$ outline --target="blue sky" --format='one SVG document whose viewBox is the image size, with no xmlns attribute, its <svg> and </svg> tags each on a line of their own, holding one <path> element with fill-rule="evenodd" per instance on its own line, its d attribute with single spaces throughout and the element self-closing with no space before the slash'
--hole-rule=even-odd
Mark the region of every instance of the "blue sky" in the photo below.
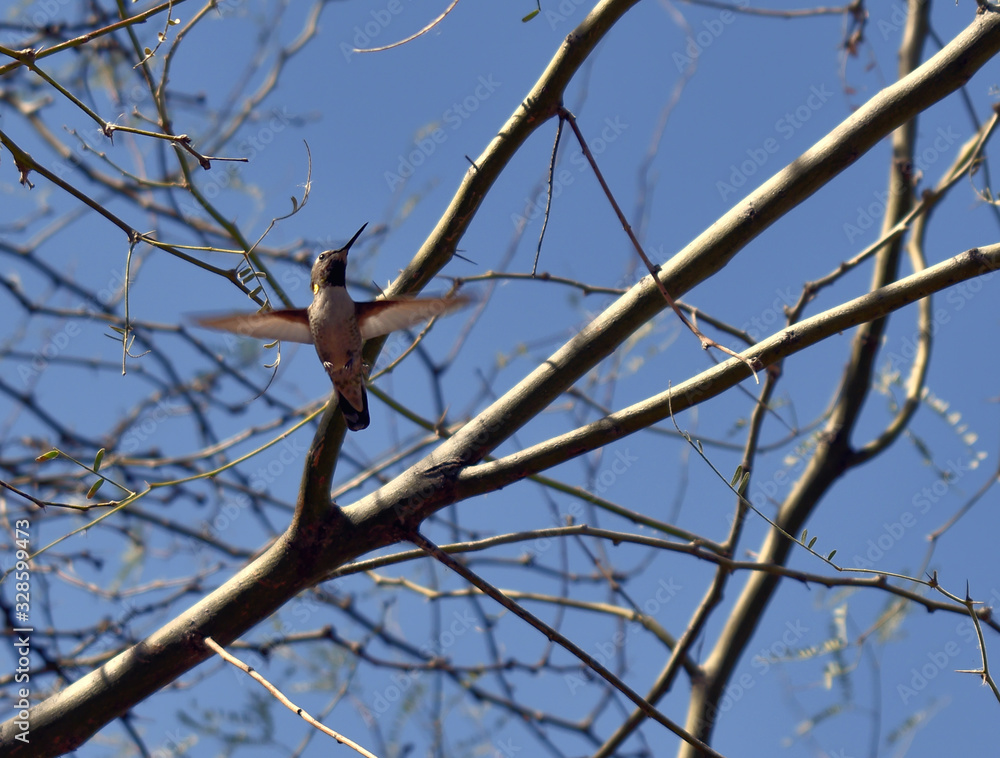
<svg viewBox="0 0 1000 758">
<path fill-rule="evenodd" d="M 349 52 L 352 45 L 383 45 L 412 35 L 444 9 L 407 0 L 377 0 L 324 6 L 315 37 L 282 68 L 280 85 L 220 154 L 251 159 L 196 174 L 199 187 L 251 240 L 302 193 L 311 153 L 309 204 L 271 230 L 267 243 L 309 252 L 340 245 L 365 221 L 370 224 L 351 256 L 350 283 L 357 299 L 392 280 L 433 228 L 470 165 L 512 114 L 589 6 L 565 0 L 524 23 L 533 3 L 460 3 L 433 31 L 401 47 L 378 53 Z M 873 3 L 861 56 L 843 61 L 841 16 L 773 19 L 703 7 L 646 2 L 627 12 L 569 85 L 565 98 L 618 200 L 654 262 L 664 262 L 756 187 L 814 144 L 895 76 L 902 5 Z M 996 701 L 974 676 L 954 671 L 978 666 L 978 647 L 965 618 L 917 610 L 875 629 L 889 597 L 872 591 L 825 590 L 788 582 L 780 591 L 736 672 L 713 744 L 725 755 L 961 755 L 997 741 Z M 996 470 L 998 406 L 995 281 L 970 282 L 935 298 L 935 343 L 926 399 L 906 439 L 830 491 L 807 527 L 842 563 L 907 574 L 923 568 L 928 534 L 943 525 Z M 777 330 L 804 282 L 823 276 L 876 239 L 891 151 L 886 140 L 746 247 L 722 272 L 686 295 L 685 301 L 763 338 Z M 612 299 L 542 282 L 502 281 L 473 322 L 469 311 L 438 324 L 424 345 L 432 360 L 443 360 L 464 328 L 472 331 L 435 397 L 420 360 L 407 361 L 378 386 L 425 417 L 465 418 L 517 383 Z M 550 472 L 633 509 L 722 540 L 734 505 L 727 488 L 666 424 Z M 556 196 L 538 270 L 603 286 L 635 282 L 637 260 L 570 133 L 563 134 Z M 252 91 L 272 69 L 274 48 L 258 39 L 260 20 L 286 46 L 299 34 L 309 7 L 222 3 L 184 39 L 169 78 L 176 92 L 223 102 L 247 70 Z M 557 126 L 554 121 L 539 129 L 495 183 L 444 275 L 462 278 L 500 269 L 530 272 L 542 219 L 525 209 L 537 205 Z M 128 374 L 42 367 L 35 390 L 46 410 L 83 435 L 100 441 L 122 413 L 149 394 L 168 363 L 188 377 L 210 365 L 186 343 L 164 336 L 160 354 L 129 361 Z M 764 504 L 785 494 L 801 466 L 786 426 L 808 427 L 829 405 L 852 335 L 843 334 L 788 362 L 749 497 Z M 666 389 L 711 365 L 695 338 L 662 315 L 582 383 L 596 400 L 617 409 Z M 484 657 L 482 622 L 461 599 L 439 604 L 437 620 L 422 598 L 403 592 L 381 594 L 366 576 L 324 585 L 413 644 L 470 664 Z M 66 571 L 88 581 L 136 586 L 205 569 L 205 588 L 229 579 L 240 560 L 214 568 L 219 556 L 151 530 L 145 566 L 130 564 L 129 542 L 114 530 L 96 528 L 59 547 L 104 556 L 100 571 L 79 558 Z M 250 308 L 244 295 L 222 279 L 145 248 L 130 288 L 131 316 L 153 324 L 182 324 L 195 312 Z M 235 730 L 261 692 L 220 663 L 210 662 L 181 679 L 195 686 L 158 694 L 135 709 L 137 724 L 154 752 L 191 741 L 196 730 L 173 714 L 205 706 Z M 430 532 L 441 543 L 455 533 L 500 533 L 552 526 L 566 516 L 619 529 L 636 528 L 529 482 L 445 510 Z M 426 710 L 398 707 L 405 694 L 433 686 L 431 680 L 365 669 L 352 701 L 342 702 L 327 723 L 374 750 L 394 737 L 427 755 Z M 678 634 L 700 599 L 710 570 L 689 558 L 603 545 L 589 547 L 632 575 L 627 592 L 668 630 Z M 993 602 L 1000 598 L 994 490 L 937 542 L 929 566 L 950 591 Z M 121 232 L 92 215 L 40 241 L 38 255 L 94 290 L 119 289 L 128 247 Z M 660 642 L 627 626 L 622 646 L 614 621 L 568 610 L 561 628 L 593 656 L 607 655 L 636 690 L 643 692 L 665 659 Z M 258 515 L 198 483 L 167 515 L 194 526 L 211 525 L 230 542 L 252 552 L 289 521 L 280 505 Z M 447 754 L 504 755 L 504 745 L 542 754 L 523 724 L 447 689 Z M 349 657 L 319 643 L 285 649 L 255 664 L 291 690 L 298 705 L 320 712 L 347 675 Z M 965 182 L 937 208 L 925 244 L 929 264 L 996 239 L 998 222 Z M 28 353 L 53 343 L 63 353 L 115 364 L 122 354 L 102 323 L 20 317 L 6 337 Z M 737 465 L 751 397 L 733 392 L 678 418 L 727 477 Z M 919 118 L 921 187 L 933 185 L 975 129 L 959 96 L 950 96 Z M 202 446 L 184 405 L 168 398 L 143 410 L 117 445 L 181 456 Z M 293 502 L 311 432 L 305 428 L 240 468 L 280 501 Z M 370 430 L 349 436 L 334 486 L 416 431 L 375 399 Z M 288 346 L 268 395 L 294 405 L 322 399 L 330 386 L 310 349 Z M 345 639 L 364 636 L 362 625 L 307 596 L 294 601 L 248 638 L 334 626 Z M 577 720 L 600 695 L 561 677 L 514 677 L 523 701 Z M 47 202 L 63 213 L 79 206 L 45 181 L 23 190 L 5 153 L 2 222 L 9 224 Z M 60 104 L 63 122 L 131 172 L 159 160 L 146 143 L 121 133 L 109 146 L 83 115 Z M 128 614 L 125 606 L 91 607 L 91 595 L 51 577 L 52 622 Z M 223 391 L 244 412 L 214 417 L 220 437 L 275 419 L 277 410 L 233 381 Z M 539 415 L 499 452 L 526 446 L 597 417 L 564 404 Z M 547 642 L 485 601 L 507 655 L 538 661 Z M 841 622 L 851 642 L 839 663 L 852 669 L 849 694 L 824 687 L 823 669 L 835 656 L 794 659 L 834 637 Z M 881 361 L 905 372 L 916 324 L 913 307 L 892 318 Z M 33 414 L 2 396 L 0 455 L 19 450 L 18 438 L 42 429 Z M 204 343 L 246 362 L 247 376 L 263 387 L 272 353 L 205 332 Z M 79 299 L 60 291 L 46 301 L 46 280 L 8 254 L 0 265 L 34 297 L 54 307 L 78 308 Z M 522 568 L 485 561 L 473 566 L 499 587 L 558 593 L 557 580 L 526 581 Z M 309 731 L 293 714 L 274 710 L 273 743 L 244 754 L 283 754 Z M 818 296 L 808 316 L 865 292 L 871 270 L 864 265 Z M 540 560 L 586 574 L 594 570 L 582 549 L 567 542 L 531 546 Z M 886 381 L 886 391 L 871 393 L 859 435 L 878 435 L 902 391 Z M 972 4 L 938 3 L 932 10 L 932 29 L 946 42 L 972 20 Z M 988 118 L 1000 69 L 991 61 L 966 88 L 979 120 Z M 386 569 L 384 574 L 453 590 L 461 584 L 424 560 Z M 639 173 L 665 106 L 691 63 L 696 64 L 653 152 L 644 186 Z M 216 131 L 195 109 L 178 106 L 176 128 L 208 146 Z M 296 305 L 309 302 L 305 267 L 276 267 L 280 285 Z M 78 754 L 107 755 L 126 739 L 114 723 Z M 38 545 L 86 523 L 66 514 L 39 524 Z M 197 600 L 194 593 L 171 600 L 159 618 L 129 630 L 137 639 Z M 675 754 L 675 738 L 647 724 L 643 743 L 655 756 Z M 660 708 L 683 722 L 689 688 L 683 678 Z M 135 103 L 113 105 L 96 90 L 102 114 L 111 121 L 145 103 L 140 87 Z M 594 745 L 552 729 L 567 755 L 590 754 Z M 767 525 L 754 518 L 741 545 L 745 557 L 758 547 Z M 6 360 L 0 374 L 11 386 L 23 387 L 25 362 Z M 575 587 L 574 598 L 610 602 L 606 584 Z M 110 205 L 141 229 L 154 224 L 132 206 L 113 200 Z M 621 712 L 610 708 L 593 726 L 602 739 L 615 728 Z M 796 727 L 830 708 L 844 708 L 799 738 Z M 791 564 L 807 572 L 829 570 L 803 552 Z M 215 754 L 221 745 L 203 737 L 190 755 Z M 512 561 L 528 548 L 521 544 L 487 554 Z M 374 643 L 374 655 L 405 660 L 402 652 Z M 229 452 L 233 458 L 270 438 L 263 434 Z M 380 715 L 377 731 L 361 717 L 363 707 Z M 175 13 L 186 23 L 197 7 L 182 3 Z M 327 754 L 317 736 L 303 754 Z M 137 28 L 150 45 L 159 24 Z M 54 57 L 52 70 L 68 72 L 71 60 Z M 707 627 L 706 654 L 723 614 Z M 25 145 L 46 160 L 45 148 L 25 136 Z M 197 238 L 166 223 L 180 243 Z M 234 258 L 213 254 L 215 265 L 234 266 Z M 551 621 L 552 607 L 528 604 Z M 3 129 L 20 122 L 5 112 Z"/>
</svg>

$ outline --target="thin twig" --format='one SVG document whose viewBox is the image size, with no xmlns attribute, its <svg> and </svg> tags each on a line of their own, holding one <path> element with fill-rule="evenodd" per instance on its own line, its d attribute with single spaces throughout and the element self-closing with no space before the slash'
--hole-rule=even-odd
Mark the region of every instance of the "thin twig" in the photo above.
<svg viewBox="0 0 1000 758">
<path fill-rule="evenodd" d="M 743 362 L 750 370 L 756 382 L 760 383 L 755 371 L 762 367 L 757 359 L 745 357 L 703 334 L 692 321 L 685 316 L 668 292 L 657 274 L 657 270 L 644 251 L 605 180 L 573 114 L 567 109 L 561 106 L 558 111 L 561 126 L 563 120 L 568 121 L 576 136 L 583 152 L 626 233 L 667 303 L 682 322 L 699 340 L 703 349 L 715 348 Z"/>
<path fill-rule="evenodd" d="M 229 653 L 210 637 L 204 637 L 204 644 L 226 661 L 243 670 L 263 686 L 280 702 L 286 707 L 294 712 L 311 725 L 333 738 L 339 743 L 347 745 L 368 758 L 379 758 L 377 756 L 346 737 L 330 729 L 315 719 L 303 709 L 292 703 L 285 695 L 250 666 Z"/>
<path fill-rule="evenodd" d="M 355 48 L 352 52 L 359 53 L 364 53 L 379 52 L 391 49 L 395 47 L 401 46 L 421 36 L 430 31 L 441 22 L 458 4 L 459 0 L 453 0 L 443 13 L 433 20 L 423 28 L 417 32 L 404 39 L 384 46 L 371 48 Z"/>
<path fill-rule="evenodd" d="M 537 267 L 540 255 L 545 232 L 549 221 L 554 185 L 554 178 L 558 149 L 563 129 L 564 120 L 560 118 L 558 124 L 550 161 L 548 176 L 546 206 L 531 274 L 534 277 L 537 271 Z"/>
<path fill-rule="evenodd" d="M 686 742 L 701 751 L 703 755 L 721 758 L 721 754 L 666 717 L 614 674 L 569 639 L 513 601 L 501 592 L 418 532 L 414 532 L 406 538 L 494 600 L 579 659 L 592 670 L 621 692 L 649 717 L 662 725 Z"/>
</svg>

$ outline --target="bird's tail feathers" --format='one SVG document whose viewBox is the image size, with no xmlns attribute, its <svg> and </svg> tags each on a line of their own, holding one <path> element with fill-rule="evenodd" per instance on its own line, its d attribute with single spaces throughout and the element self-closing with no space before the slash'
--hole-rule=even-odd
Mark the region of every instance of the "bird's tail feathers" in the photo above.
<svg viewBox="0 0 1000 758">
<path fill-rule="evenodd" d="M 370 423 L 370 419 L 367 394 L 362 387 L 362 409 L 360 410 L 355 408 L 348 402 L 343 393 L 338 393 L 338 404 L 344 417 L 348 429 L 352 431 L 359 431 L 368 427 Z"/>
</svg>

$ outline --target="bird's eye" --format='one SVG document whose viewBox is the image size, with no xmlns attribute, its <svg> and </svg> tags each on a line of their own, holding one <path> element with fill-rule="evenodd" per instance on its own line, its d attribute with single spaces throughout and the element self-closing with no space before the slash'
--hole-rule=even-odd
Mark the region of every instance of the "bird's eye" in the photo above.
<svg viewBox="0 0 1000 758">
<path fill-rule="evenodd" d="M 320 261 L 324 260 L 327 256 L 327 252 L 323 252 L 319 254 L 318 259 Z"/>
</svg>

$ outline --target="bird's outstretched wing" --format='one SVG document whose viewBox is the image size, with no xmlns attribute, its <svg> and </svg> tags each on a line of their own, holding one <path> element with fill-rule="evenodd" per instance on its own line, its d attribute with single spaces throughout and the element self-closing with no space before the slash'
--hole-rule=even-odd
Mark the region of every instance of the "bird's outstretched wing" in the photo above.
<svg viewBox="0 0 1000 758">
<path fill-rule="evenodd" d="M 194 316 L 194 322 L 203 327 L 230 332 L 243 336 L 265 339 L 291 341 L 310 344 L 313 342 L 306 309 L 287 309 L 254 314 L 238 313 Z"/>
<path fill-rule="evenodd" d="M 443 315 L 466 305 L 471 301 L 469 297 L 455 296 L 442 298 L 392 299 L 356 303 L 356 312 L 362 338 L 366 340 L 387 334 L 393 331 L 407 328 L 428 320 L 436 316 Z"/>
</svg>

